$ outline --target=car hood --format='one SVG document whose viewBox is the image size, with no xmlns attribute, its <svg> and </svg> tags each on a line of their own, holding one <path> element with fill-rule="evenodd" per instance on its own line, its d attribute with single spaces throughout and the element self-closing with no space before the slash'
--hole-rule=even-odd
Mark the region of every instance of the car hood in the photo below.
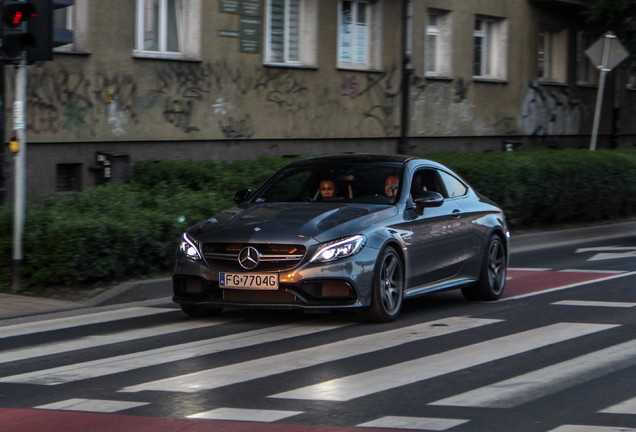
<svg viewBox="0 0 636 432">
<path fill-rule="evenodd" d="M 209 219 L 194 226 L 187 232 L 202 242 L 297 242 L 301 239 L 302 244 L 311 239 L 321 242 L 359 233 L 370 226 L 397 213 L 396 206 L 376 205 L 363 205 L 336 203 L 264 203 L 253 205 L 246 209 L 233 208 L 222 212 Z"/>
</svg>

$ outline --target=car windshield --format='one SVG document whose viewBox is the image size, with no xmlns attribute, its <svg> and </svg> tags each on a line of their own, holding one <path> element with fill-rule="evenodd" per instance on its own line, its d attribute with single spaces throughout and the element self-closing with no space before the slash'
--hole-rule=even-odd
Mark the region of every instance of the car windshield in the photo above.
<svg viewBox="0 0 636 432">
<path fill-rule="evenodd" d="M 337 164 L 328 164 L 291 166 L 278 173 L 261 188 L 252 199 L 252 202 L 336 202 L 340 201 L 370 204 L 393 204 L 398 196 L 402 174 L 402 164 L 388 162 L 384 163 L 374 162 L 373 163 Z"/>
</svg>

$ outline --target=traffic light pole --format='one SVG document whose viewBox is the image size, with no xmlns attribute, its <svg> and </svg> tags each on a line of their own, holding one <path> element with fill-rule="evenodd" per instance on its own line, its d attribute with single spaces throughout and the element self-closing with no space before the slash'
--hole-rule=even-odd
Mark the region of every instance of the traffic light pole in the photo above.
<svg viewBox="0 0 636 432">
<path fill-rule="evenodd" d="M 26 82 L 27 78 L 26 69 L 26 51 L 23 51 L 21 60 L 17 68 L 15 91 L 16 97 L 13 107 L 13 122 L 14 128 L 19 144 L 19 149 L 14 155 L 14 213 L 13 236 L 13 267 L 12 292 L 21 292 L 22 282 L 23 243 L 22 238 L 25 216 L 25 194 L 26 158 L 27 143 L 26 142 L 25 102 L 26 98 Z"/>
</svg>

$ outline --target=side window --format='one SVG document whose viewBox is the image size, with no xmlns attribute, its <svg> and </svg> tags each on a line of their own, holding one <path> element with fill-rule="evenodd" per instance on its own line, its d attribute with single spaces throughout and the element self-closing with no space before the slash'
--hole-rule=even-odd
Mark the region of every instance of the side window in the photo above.
<svg viewBox="0 0 636 432">
<path fill-rule="evenodd" d="M 441 177 L 445 187 L 447 194 L 446 198 L 451 198 L 458 197 L 466 195 L 468 189 L 462 182 L 455 177 L 443 171 L 438 171 Z"/>
<path fill-rule="evenodd" d="M 439 177 L 434 169 L 423 169 L 417 171 L 414 176 L 411 186 L 411 196 L 415 196 L 418 192 L 425 191 L 442 192 L 439 181 Z"/>
</svg>

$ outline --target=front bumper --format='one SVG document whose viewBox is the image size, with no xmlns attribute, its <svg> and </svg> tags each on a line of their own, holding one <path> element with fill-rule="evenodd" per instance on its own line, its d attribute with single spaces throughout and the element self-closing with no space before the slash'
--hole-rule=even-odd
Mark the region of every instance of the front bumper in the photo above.
<svg viewBox="0 0 636 432">
<path fill-rule="evenodd" d="M 280 308 L 319 309 L 352 309 L 370 306 L 373 276 L 377 252 L 370 248 L 366 248 L 358 254 L 332 263 L 317 264 L 304 262 L 294 269 L 278 272 L 279 286 L 278 290 L 236 289 L 223 289 L 219 287 L 219 274 L 222 270 L 212 267 L 202 260 L 192 260 L 182 256 L 178 256 L 173 278 L 173 301 L 181 305 L 211 307 L 255 307 L 276 309 Z"/>
</svg>

